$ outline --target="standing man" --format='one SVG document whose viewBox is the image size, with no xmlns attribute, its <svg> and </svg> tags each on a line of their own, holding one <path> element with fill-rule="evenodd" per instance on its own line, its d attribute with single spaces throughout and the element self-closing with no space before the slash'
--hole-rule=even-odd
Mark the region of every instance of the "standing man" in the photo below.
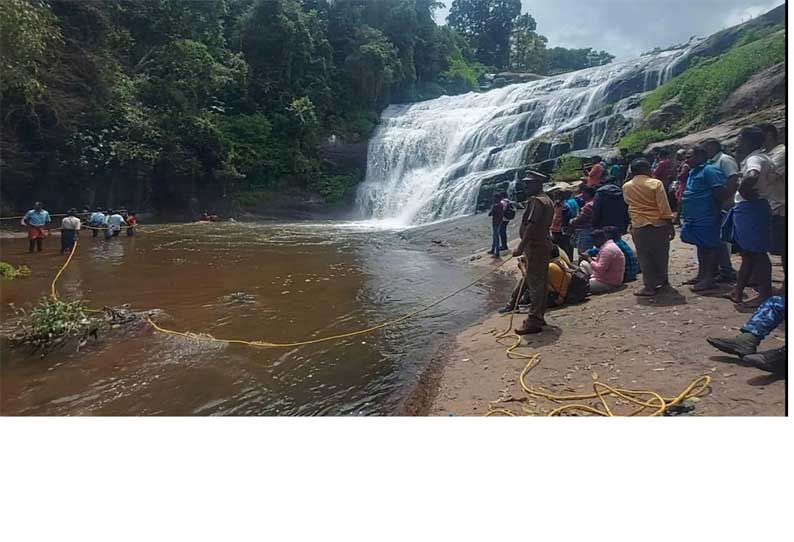
<svg viewBox="0 0 794 542">
<path fill-rule="evenodd" d="M 492 217 L 492 243 L 491 250 L 487 253 L 496 259 L 500 258 L 500 233 L 504 217 L 504 208 L 501 202 L 501 195 L 494 193 L 492 200 L 492 207 L 488 216 Z"/>
<path fill-rule="evenodd" d="M 107 239 L 118 236 L 121 230 L 121 226 L 127 224 L 121 214 L 117 211 L 108 211 L 108 216 L 106 220 L 107 226 L 105 233 L 105 238 Z"/>
<path fill-rule="evenodd" d="M 630 164 L 634 177 L 623 186 L 623 193 L 631 220 L 632 234 L 637 251 L 637 257 L 642 270 L 643 288 L 633 294 L 642 297 L 648 297 L 656 295 L 662 287 L 669 286 L 668 270 L 670 241 L 676 236 L 673 221 L 674 216 L 671 210 L 664 185 L 661 181 L 650 176 L 652 166 L 644 159 L 638 159 Z"/>
<path fill-rule="evenodd" d="M 520 335 L 540 333 L 545 322 L 544 317 L 547 301 L 548 266 L 551 253 L 550 228 L 554 213 L 553 203 L 543 191 L 543 184 L 548 178 L 540 172 L 530 171 L 524 180 L 526 184 L 529 197 L 520 227 L 521 242 L 513 253 L 514 257 L 524 256 L 526 260 L 526 284 L 529 291 L 531 305 L 528 316 L 523 325 L 516 333 Z"/>
<path fill-rule="evenodd" d="M 500 228 L 500 250 L 508 251 L 509 249 L 507 242 L 507 230 L 509 223 L 515 216 L 515 210 L 511 202 L 508 197 L 507 193 L 503 192 L 501 194 L 501 202 L 503 209 L 503 221 Z"/>
<path fill-rule="evenodd" d="M 720 247 L 722 243 L 720 236 L 721 219 L 720 206 L 730 195 L 724 175 L 720 169 L 707 163 L 707 150 L 702 146 L 695 146 L 687 152 L 686 157 L 691 169 L 682 200 L 682 212 L 683 226 L 681 232 L 681 239 L 684 243 L 696 245 L 699 267 L 697 276 L 683 284 L 692 284 L 691 291 L 702 292 L 716 288 L 715 276 L 717 272 Z"/>
<path fill-rule="evenodd" d="M 786 145 L 780 142 L 777 128 L 773 124 L 765 123 L 758 126 L 765 133 L 764 151 L 774 164 L 776 177 L 772 185 L 769 196 L 769 200 L 772 211 L 772 254 L 781 256 L 784 274 L 787 270 L 786 201 Z"/>
<path fill-rule="evenodd" d="M 774 187 L 776 180 L 774 163 L 763 151 L 765 136 L 763 131 L 757 127 L 745 127 L 740 131 L 737 141 L 737 152 L 745 157 L 741 166 L 741 176 L 735 198 L 735 205 L 726 221 L 732 222 L 732 238 L 739 247 L 742 261 L 738 274 L 736 288 L 731 297 L 735 304 L 743 304 L 743 291 L 752 278 L 757 284 L 758 297 L 748 303 L 747 306 L 757 306 L 771 295 L 771 263 L 768 253 L 771 249 L 772 212 L 769 200 L 776 198 Z"/>
<path fill-rule="evenodd" d="M 33 254 L 35 245 L 37 251 L 41 253 L 43 246 L 43 240 L 49 235 L 49 225 L 51 221 L 50 214 L 45 209 L 44 211 L 42 202 L 38 201 L 34 205 L 34 209 L 27 211 L 22 220 L 22 224 L 27 226 L 29 242 L 29 252 Z"/>
<path fill-rule="evenodd" d="M 88 224 L 92 229 L 92 236 L 97 237 L 99 229 L 101 229 L 105 227 L 106 216 L 102 211 L 101 207 L 96 207 L 94 212 L 90 215 L 88 220 Z"/>
<path fill-rule="evenodd" d="M 616 228 L 621 235 L 627 233 L 629 222 L 629 218 L 628 209 L 621 188 L 615 184 L 607 184 L 597 189 L 594 197 L 593 212 L 593 229 L 602 229 L 609 226 Z"/>
<path fill-rule="evenodd" d="M 67 212 L 67 216 L 62 219 L 61 228 L 61 255 L 71 251 L 76 242 L 78 237 L 78 233 L 81 228 L 81 222 L 77 215 L 76 209 L 72 208 Z"/>
<path fill-rule="evenodd" d="M 723 221 L 733 204 L 733 196 L 735 193 L 740 171 L 738 165 L 733 157 L 723 152 L 721 141 L 711 138 L 706 140 L 703 144 L 707 151 L 709 157 L 708 164 L 719 168 L 723 173 L 726 179 L 726 186 L 730 196 L 722 206 L 721 214 Z M 730 257 L 731 251 L 730 243 L 722 243 L 719 252 L 719 261 L 717 282 L 730 283 L 736 283 L 737 274 L 732 265 Z"/>
</svg>

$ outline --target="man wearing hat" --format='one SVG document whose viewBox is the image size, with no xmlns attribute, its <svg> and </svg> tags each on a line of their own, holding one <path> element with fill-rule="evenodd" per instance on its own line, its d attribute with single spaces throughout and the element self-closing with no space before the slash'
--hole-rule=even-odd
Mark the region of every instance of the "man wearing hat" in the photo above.
<svg viewBox="0 0 794 542">
<path fill-rule="evenodd" d="M 541 173 L 530 170 L 524 180 L 529 197 L 519 230 L 521 239 L 520 244 L 513 253 L 513 257 L 524 256 L 526 260 L 526 270 L 525 283 L 528 290 L 531 304 L 528 316 L 521 328 L 516 330 L 519 335 L 539 333 L 545 323 L 544 316 L 547 300 L 548 267 L 551 251 L 550 228 L 554 213 L 553 203 L 543 191 L 543 183 L 548 181 L 548 177 Z"/>
</svg>

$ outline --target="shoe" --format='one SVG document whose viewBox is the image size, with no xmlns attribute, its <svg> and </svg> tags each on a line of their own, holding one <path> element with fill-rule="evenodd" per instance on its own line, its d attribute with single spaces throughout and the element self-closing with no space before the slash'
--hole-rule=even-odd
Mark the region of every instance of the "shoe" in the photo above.
<svg viewBox="0 0 794 542">
<path fill-rule="evenodd" d="M 695 277 L 693 278 L 683 282 L 682 285 L 694 285 L 698 283 L 701 279 L 699 277 Z"/>
<path fill-rule="evenodd" d="M 716 282 L 722 284 L 735 284 L 737 279 L 737 277 L 733 276 L 734 277 L 729 276 L 719 275 L 716 278 Z"/>
<path fill-rule="evenodd" d="M 639 297 L 652 297 L 657 295 L 658 291 L 659 290 L 651 290 L 646 288 L 642 288 L 641 290 L 635 291 L 633 295 Z"/>
<path fill-rule="evenodd" d="M 707 338 L 708 343 L 717 349 L 723 352 L 741 357 L 755 354 L 760 341 L 754 334 L 743 332 L 735 338 L 731 339 L 711 338 Z"/>
<path fill-rule="evenodd" d="M 508 304 L 500 309 L 498 311 L 499 314 L 507 314 L 512 313 L 514 309 L 513 305 Z"/>
<path fill-rule="evenodd" d="M 487 252 L 488 255 L 492 255 L 495 253 L 493 252 L 495 251 L 491 250 Z"/>
<path fill-rule="evenodd" d="M 700 281 L 690 288 L 691 291 L 697 293 L 713 290 L 717 288 L 716 284 L 712 281 Z"/>
<path fill-rule="evenodd" d="M 523 327 L 514 331 L 518 335 L 524 335 L 542 333 L 542 326 L 537 323 L 526 324 L 526 322 Z"/>
<path fill-rule="evenodd" d="M 507 246 L 504 246 L 500 247 L 500 250 L 504 251 L 508 251 L 509 249 L 509 247 Z"/>
<path fill-rule="evenodd" d="M 742 359 L 754 367 L 771 373 L 783 375 L 787 374 L 787 354 L 786 347 L 776 349 L 744 356 Z"/>
</svg>

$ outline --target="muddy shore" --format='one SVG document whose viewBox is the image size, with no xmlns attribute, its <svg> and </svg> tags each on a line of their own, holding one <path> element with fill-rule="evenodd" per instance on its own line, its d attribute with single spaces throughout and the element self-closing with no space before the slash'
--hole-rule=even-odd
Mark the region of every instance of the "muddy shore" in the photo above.
<svg viewBox="0 0 794 542">
<path fill-rule="evenodd" d="M 693 249 L 676 239 L 671 248 L 671 281 L 676 292 L 652 300 L 635 298 L 631 293 L 640 287 L 639 282 L 628 284 L 623 290 L 604 296 L 591 297 L 586 303 L 554 309 L 547 314 L 548 328 L 541 335 L 526 337 L 518 351 L 527 354 L 540 353 L 542 363 L 528 375 L 527 382 L 557 394 L 590 393 L 594 381 L 626 388 L 653 390 L 674 397 L 696 378 L 708 374 L 712 380 L 710 394 L 694 403 L 693 415 L 748 415 L 779 416 L 785 414 L 786 380 L 743 365 L 737 359 L 713 349 L 705 340 L 709 336 L 734 336 L 749 317 L 719 295 L 697 296 L 681 283 L 696 273 Z M 519 383 L 519 375 L 527 361 L 508 358 L 504 346 L 495 341 L 494 331 L 508 327 L 509 317 L 493 313 L 467 329 L 437 351 L 437 358 L 422 379 L 422 387 L 414 393 L 405 414 L 483 416 L 491 405 L 521 414 L 543 415 L 559 405 L 526 397 Z M 762 343 L 761 351 L 785 345 L 785 325 Z M 780 286 L 782 278 L 781 258 L 773 257 L 774 286 Z M 488 258 L 480 258 L 470 263 L 477 266 L 493 265 Z M 734 266 L 738 268 L 738 256 L 734 255 Z M 513 328 L 521 324 L 517 316 Z M 505 301 L 510 291 L 504 291 Z"/>
</svg>

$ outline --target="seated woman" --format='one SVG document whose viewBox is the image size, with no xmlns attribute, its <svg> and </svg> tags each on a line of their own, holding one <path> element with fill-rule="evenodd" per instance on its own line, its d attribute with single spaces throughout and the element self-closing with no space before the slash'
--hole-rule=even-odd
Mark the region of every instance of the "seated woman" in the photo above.
<svg viewBox="0 0 794 542">
<path fill-rule="evenodd" d="M 592 235 L 593 243 L 599 249 L 597 255 L 592 257 L 585 253 L 580 256 L 580 265 L 590 276 L 590 294 L 597 295 L 607 293 L 617 290 L 623 283 L 626 262 L 624 254 L 613 240 L 609 238 L 603 230 L 593 230 Z"/>
</svg>

